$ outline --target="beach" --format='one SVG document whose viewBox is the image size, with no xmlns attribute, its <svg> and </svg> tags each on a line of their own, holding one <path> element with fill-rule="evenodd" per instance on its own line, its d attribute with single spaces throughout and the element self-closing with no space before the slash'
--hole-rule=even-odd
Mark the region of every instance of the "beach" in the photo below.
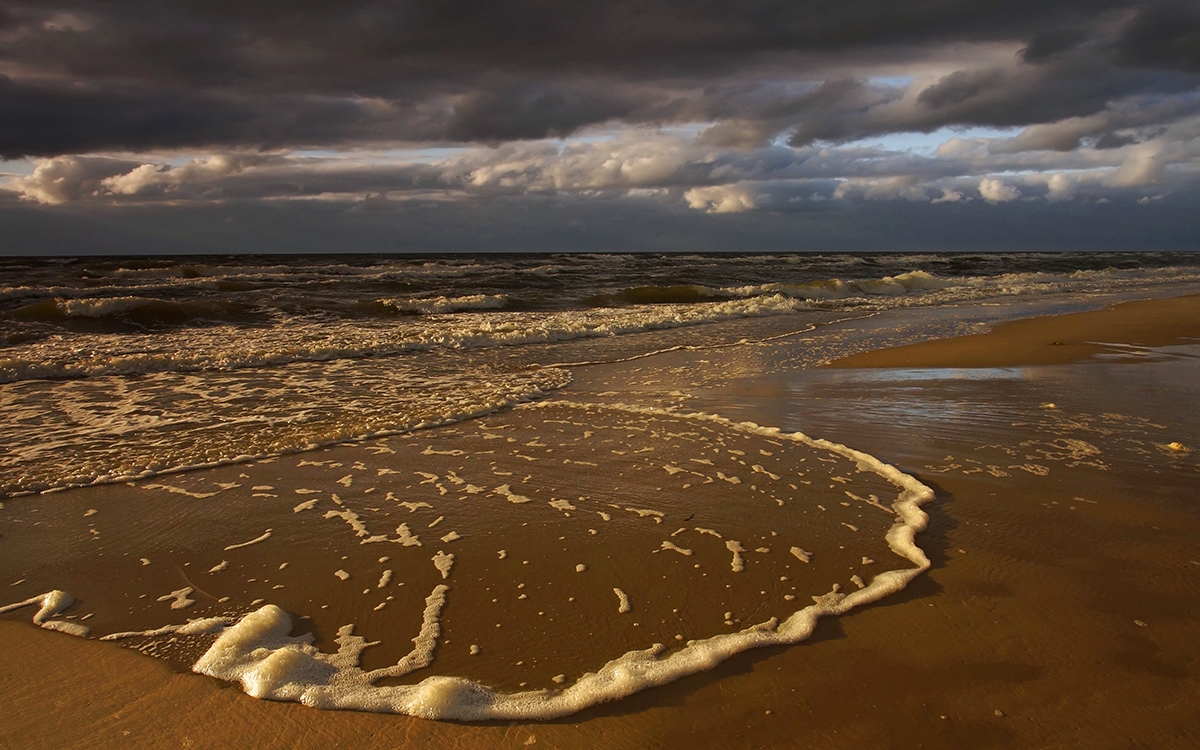
<svg viewBox="0 0 1200 750">
<path fill-rule="evenodd" d="M 988 305 L 839 312 L 817 319 L 735 319 L 691 328 L 690 339 L 631 345 L 579 365 L 561 349 L 532 397 L 510 380 L 511 404 L 477 417 L 188 470 L 4 500 L 0 566 L 14 601 L 52 589 L 67 590 L 79 603 L 52 620 L 128 637 L 104 644 L 32 627 L 33 605 L 0 619 L 3 746 L 386 747 L 419 742 L 434 747 L 662 747 L 682 745 L 741 747 L 1174 747 L 1194 742 L 1200 559 L 1192 491 L 1197 480 L 1196 296 L 1129 301 L 1103 296 L 1006 306 L 1001 317 Z M 437 660 L 378 683 L 402 685 L 436 674 L 485 684 L 500 696 L 542 691 L 520 710 L 544 711 L 611 661 L 661 643 L 647 663 L 682 663 L 692 653 L 722 654 L 700 669 L 676 669 L 659 683 L 635 670 L 628 689 L 553 716 L 465 721 L 316 708 L 282 700 L 294 675 L 285 669 L 253 683 L 271 700 L 255 700 L 230 681 L 190 673 L 221 631 L 268 604 L 296 618 L 276 639 L 312 634 L 316 650 L 356 657 L 363 671 L 386 669 L 431 645 Z M 885 570 L 902 575 L 904 588 L 834 615 L 844 596 L 870 588 Z M 784 645 L 792 615 L 811 604 L 829 609 L 807 636 Z M 207 632 L 148 632 L 195 618 L 227 618 Z M 919 555 L 887 540 L 897 526 L 914 529 Z M 917 490 L 926 522 L 893 506 Z M 358 684 L 326 700 L 377 695 Z M 452 691 L 436 705 L 454 706 L 464 693 Z"/>
</svg>

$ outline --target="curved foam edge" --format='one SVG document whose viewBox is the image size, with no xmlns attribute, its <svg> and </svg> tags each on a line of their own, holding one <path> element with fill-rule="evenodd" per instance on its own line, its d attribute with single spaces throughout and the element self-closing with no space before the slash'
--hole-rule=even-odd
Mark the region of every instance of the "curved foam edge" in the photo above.
<svg viewBox="0 0 1200 750">
<path fill-rule="evenodd" d="M 776 618 L 738 631 L 691 642 L 684 648 L 668 655 L 662 644 L 628 652 L 565 688 L 504 694 L 462 677 L 432 676 L 414 685 L 377 686 L 372 683 L 379 678 L 401 676 L 432 662 L 448 587 L 440 584 L 427 599 L 423 623 L 413 651 L 394 667 L 365 673 L 357 667 L 359 655 L 368 644 L 347 626 L 339 631 L 337 654 L 324 654 L 311 645 L 311 636 L 289 637 L 293 617 L 275 605 L 265 605 L 226 630 L 193 667 L 193 671 L 240 683 L 248 694 L 259 698 L 296 701 L 318 708 L 405 714 L 422 718 L 465 721 L 554 719 L 710 669 L 735 654 L 757 647 L 795 644 L 808 638 L 822 616 L 839 615 L 903 589 L 912 579 L 930 567 L 930 560 L 915 543 L 915 535 L 926 527 L 927 516 L 919 507 L 933 498 L 933 490 L 912 477 L 870 455 L 836 443 L 749 422 L 734 422 L 718 415 L 617 404 L 598 405 L 564 401 L 542 401 L 524 408 L 560 407 L 601 409 L 711 422 L 737 431 L 790 440 L 841 455 L 896 484 L 902 490 L 892 506 L 898 517 L 885 536 L 892 551 L 916 567 L 880 572 L 866 587 L 848 595 L 833 594 L 799 610 L 780 623 Z"/>
</svg>

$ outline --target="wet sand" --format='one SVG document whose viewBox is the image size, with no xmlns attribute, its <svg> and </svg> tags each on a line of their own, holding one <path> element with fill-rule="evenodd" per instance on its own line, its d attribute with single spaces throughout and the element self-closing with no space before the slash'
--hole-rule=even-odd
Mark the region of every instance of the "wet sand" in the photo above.
<svg viewBox="0 0 1200 750">
<path fill-rule="evenodd" d="M 615 747 L 865 747 L 1183 747 L 1200 738 L 1195 672 L 1200 659 L 1200 517 L 1190 499 L 1197 480 L 1194 359 L 1162 352 L 1133 368 L 1094 361 L 1055 367 L 941 371 L 937 377 L 900 369 L 869 377 L 835 369 L 801 372 L 769 366 L 771 357 L 786 360 L 785 348 L 807 346 L 803 337 L 757 351 L 706 352 L 707 368 L 733 374 L 717 385 L 686 392 L 693 352 L 652 357 L 635 373 L 630 365 L 580 368 L 563 399 L 667 402 L 834 439 L 892 462 L 937 489 L 928 530 L 917 539 L 935 565 L 901 593 L 840 618 L 821 620 L 812 639 L 798 646 L 750 651 L 706 672 L 550 723 L 473 725 L 307 708 L 251 699 L 233 685 L 171 670 L 166 663 L 127 650 L 35 629 L 26 622 L 0 621 L 0 643 L 7 658 L 0 669 L 0 747 L 192 747 L 393 747 L 411 742 L 436 747 Z M 1117 343 L 1151 345 L 1179 340 L 1170 303 L 1140 305 L 1139 333 Z M 1048 328 L 1018 350 L 1036 362 L 1045 339 L 1071 338 Z M 542 423 L 519 411 L 502 416 L 509 425 L 530 430 Z M 235 532 L 196 532 L 214 544 Z M 1020 323 L 1031 330 L 1056 318 Z M 261 558 L 266 544 L 244 548 Z M 1119 316 L 1125 306 L 1094 315 Z M 965 353 L 959 366 L 978 363 Z M 363 448 L 335 449 L 363 456 Z M 1194 451 L 1171 450 L 1172 441 Z"/>
<path fill-rule="evenodd" d="M 983 334 L 942 339 L 866 352 L 837 360 L 828 366 L 869 368 L 998 367 L 1059 364 L 1081 360 L 1099 354 L 1136 356 L 1136 347 L 1160 347 L 1200 340 L 1200 296 L 1184 296 L 1170 299 L 1129 301 L 1101 310 L 999 323 Z"/>
</svg>

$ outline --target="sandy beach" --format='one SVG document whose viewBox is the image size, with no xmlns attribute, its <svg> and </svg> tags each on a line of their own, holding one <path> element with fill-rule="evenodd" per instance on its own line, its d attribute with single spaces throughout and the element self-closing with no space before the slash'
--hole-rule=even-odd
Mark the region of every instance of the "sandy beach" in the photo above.
<svg viewBox="0 0 1200 750">
<path fill-rule="evenodd" d="M 497 477 L 533 456 L 529 446 L 560 451 L 527 491 L 536 500 L 562 500 L 561 487 L 602 485 L 591 435 L 569 435 L 573 404 L 666 406 L 828 438 L 889 462 L 936 490 L 927 528 L 916 540 L 933 565 L 901 592 L 837 618 L 823 618 L 804 644 L 750 650 L 706 671 L 553 721 L 460 723 L 314 708 L 250 698 L 235 685 L 184 671 L 203 646 L 141 639 L 130 643 L 164 658 L 33 628 L 24 609 L 1 620 L 0 747 L 393 747 L 419 743 L 431 747 L 845 747 L 1183 747 L 1200 739 L 1195 671 L 1200 654 L 1200 517 L 1192 501 L 1200 442 L 1195 395 L 1198 296 L 1128 303 L 1101 311 L 999 324 L 991 333 L 873 351 L 819 369 L 795 370 L 784 363 L 857 325 L 852 321 L 754 346 L 666 353 L 628 363 L 573 368 L 574 384 L 534 406 L 517 408 L 462 426 L 141 482 L 141 489 L 113 485 L 5 501 L 3 512 L 27 525 L 2 539 L 4 572 L 69 589 L 85 604 L 105 596 L 114 604 L 95 614 L 108 631 L 137 626 L 147 605 L 170 617 L 168 606 L 139 591 L 171 592 L 179 575 L 195 583 L 196 608 L 217 613 L 227 573 L 258 571 L 235 593 L 248 599 L 261 587 L 286 609 L 304 612 L 320 646 L 329 646 L 339 622 L 323 622 L 319 603 L 354 612 L 365 637 L 383 636 L 374 667 L 403 655 L 420 625 L 420 615 L 399 621 L 400 632 L 370 632 L 371 618 L 414 609 L 441 579 L 429 564 L 381 610 L 375 608 L 376 544 L 345 552 L 346 582 L 315 566 L 322 537 L 307 529 L 352 526 L 350 516 L 291 513 L 305 488 L 351 494 L 344 467 L 416 460 L 453 495 L 450 475 L 465 477 L 490 429 L 509 447 L 479 464 Z M 688 520 L 689 556 L 674 551 L 605 563 L 585 526 L 571 527 L 586 505 L 572 496 L 526 533 L 462 515 L 433 523 L 466 539 L 442 543 L 457 554 L 445 626 L 438 673 L 476 669 L 464 646 L 481 640 L 470 628 L 483 609 L 455 618 L 454 601 L 486 602 L 490 585 L 517 580 L 500 562 L 558 560 L 557 541 L 586 571 L 546 572 L 543 580 L 560 588 L 610 567 L 626 579 L 646 571 L 633 596 L 639 631 L 589 613 L 546 629 L 514 599 L 502 612 L 525 624 L 521 638 L 484 642 L 485 655 L 529 641 L 557 645 L 562 658 L 525 672 L 550 688 L 557 669 L 582 671 L 626 649 L 664 640 L 711 609 L 762 617 L 787 614 L 756 603 L 756 592 L 806 597 L 826 589 L 796 590 L 805 575 L 827 588 L 829 574 L 790 558 L 770 540 L 776 521 L 751 521 L 733 506 L 723 522 L 763 538 L 764 553 L 745 552 L 755 584 L 727 594 L 685 571 L 728 569 L 724 546 L 706 559 Z M 848 524 L 864 541 L 813 560 L 843 571 L 889 554 L 868 532 L 888 525 L 831 483 L 821 516 L 789 519 L 818 538 Z M 648 551 L 694 501 L 713 509 L 729 498 L 788 500 L 778 512 L 796 509 L 791 496 L 766 497 L 749 479 L 664 492 L 654 514 L 629 512 L 617 535 L 645 534 Z M 662 464 L 682 467 L 706 437 L 679 438 L 681 454 L 611 416 L 616 458 L 632 486 L 660 491 L 676 472 L 637 475 L 636 452 L 654 446 Z M 156 522 L 139 497 L 188 498 L 152 483 L 194 492 L 220 484 L 272 487 L 231 521 L 220 496 L 171 523 Z M 810 448 L 713 434 L 732 457 L 761 454 L 758 472 L 741 460 L 741 476 L 782 474 Z M 138 581 L 114 598 L 111 581 L 89 556 L 99 543 L 123 551 Z M 469 540 L 502 534 L 506 555 L 475 558 Z M 650 571 L 667 564 L 661 609 L 644 592 L 656 591 Z M 210 551 L 236 567 L 204 574 L 198 559 Z M 149 534 L 160 546 L 141 563 L 132 550 Z M 603 617 L 623 617 L 603 581 Z M 324 581 L 297 600 L 286 598 L 309 577 Z M 230 550 L 252 539 L 270 526 L 270 541 Z M 854 488 L 860 497 L 884 494 L 882 487 Z M 506 672 L 483 670 L 484 677 L 503 685 Z M 48 539 L 66 534 L 55 553 L 46 554 Z M 404 488 L 439 495 L 413 480 Z"/>
<path fill-rule="evenodd" d="M 944 339 L 862 353 L 830 363 L 834 367 L 907 368 L 951 367 L 955 368 L 1002 367 L 1060 364 L 1082 360 L 1098 354 L 1136 356 L 1136 352 L 1125 351 L 1124 347 L 1160 347 L 1200 340 L 1200 296 L 1185 296 L 1164 300 L 1141 300 L 1122 303 L 1100 311 L 1051 316 L 1000 323 L 984 334 Z"/>
</svg>

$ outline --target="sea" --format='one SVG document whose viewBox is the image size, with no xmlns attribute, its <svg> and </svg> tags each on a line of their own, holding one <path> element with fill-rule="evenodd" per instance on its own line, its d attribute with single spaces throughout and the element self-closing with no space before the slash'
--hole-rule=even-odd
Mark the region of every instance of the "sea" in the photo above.
<svg viewBox="0 0 1200 750">
<path fill-rule="evenodd" d="M 1200 280 L 1200 254 L 1148 253 L 553 255 L 118 257 L 0 259 L 0 507 L 6 514 L 5 584 L 14 595 L 0 610 L 70 634 L 122 643 L 186 669 L 238 683 L 251 695 L 312 705 L 461 720 L 554 718 L 705 670 L 746 648 L 802 642 L 820 619 L 899 591 L 931 564 L 917 542 L 932 489 L 857 446 L 688 405 L 732 378 L 754 376 L 773 344 L 839 326 L 848 332 L 794 348 L 789 368 L 810 368 L 859 351 L 982 330 L 993 322 L 1195 290 Z"/>
</svg>

